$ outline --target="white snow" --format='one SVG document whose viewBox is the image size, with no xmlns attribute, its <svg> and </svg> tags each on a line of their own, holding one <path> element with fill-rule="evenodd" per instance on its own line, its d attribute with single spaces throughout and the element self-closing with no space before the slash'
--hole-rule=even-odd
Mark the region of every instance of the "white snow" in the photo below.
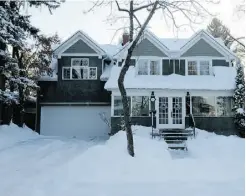
<svg viewBox="0 0 246 196">
<path fill-rule="evenodd" d="M 101 76 L 100 75 L 100 80 L 103 81 L 107 81 L 110 76 L 111 70 L 113 66 L 114 65 L 109 65 L 107 66 L 106 66 Z"/>
<path fill-rule="evenodd" d="M 109 44 L 103 44 L 99 46 L 108 54 L 108 55 L 113 56 L 118 52 L 119 52 L 119 51 L 122 47 L 122 45 L 121 44 L 117 45 Z"/>
<path fill-rule="evenodd" d="M 133 127 L 134 131 L 134 138 L 136 157 L 133 158 L 128 155 L 126 149 L 126 137 L 124 132 L 120 132 L 109 139 L 106 143 L 96 144 L 83 141 L 39 136 L 28 129 L 22 129 L 15 126 L 0 126 L 0 195 L 9 196 L 7 195 L 16 196 L 22 195 L 29 196 L 52 196 L 54 195 L 65 196 L 69 195 L 76 196 L 86 195 L 91 196 L 134 196 L 138 195 L 145 196 L 181 195 L 190 196 L 216 196 L 220 195 L 227 196 L 244 196 L 244 140 L 234 136 L 226 137 L 217 135 L 200 130 L 198 130 L 197 138 L 188 141 L 188 152 L 176 151 L 168 151 L 166 143 L 162 140 L 154 139 L 150 139 L 150 128 L 138 126 Z"/>
<path fill-rule="evenodd" d="M 159 38 L 159 39 L 162 43 L 163 44 L 168 48 L 173 51 L 179 51 L 180 49 L 189 39 L 175 38 Z"/>
<path fill-rule="evenodd" d="M 240 114 L 244 114 L 245 112 L 243 108 L 239 108 L 235 111 Z"/>
<path fill-rule="evenodd" d="M 124 85 L 125 83 L 125 88 L 130 89 L 168 89 L 183 90 L 187 89 L 192 90 L 233 90 L 235 87 L 235 81 L 236 71 L 234 67 L 227 67 L 217 66 L 213 67 L 213 71 L 214 75 L 204 76 L 184 76 L 176 74 L 172 74 L 167 76 L 159 75 L 160 76 L 152 75 L 136 75 L 135 67 L 131 66 L 127 72 L 125 78 Z M 105 85 L 105 89 L 116 89 L 119 87 L 117 82 L 121 68 L 122 67 L 113 67 L 111 71 L 110 77 Z"/>
</svg>

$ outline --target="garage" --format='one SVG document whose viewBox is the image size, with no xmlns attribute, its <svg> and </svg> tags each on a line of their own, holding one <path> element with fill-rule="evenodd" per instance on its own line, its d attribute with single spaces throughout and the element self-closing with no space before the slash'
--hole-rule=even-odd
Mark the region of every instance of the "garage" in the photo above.
<svg viewBox="0 0 246 196">
<path fill-rule="evenodd" d="M 58 136 L 70 138 L 76 138 L 86 140 L 101 139 L 103 140 L 109 138 L 108 133 L 111 132 L 107 122 L 111 121 L 110 120 L 110 106 L 42 106 L 41 109 L 40 135 L 51 136 Z"/>
</svg>

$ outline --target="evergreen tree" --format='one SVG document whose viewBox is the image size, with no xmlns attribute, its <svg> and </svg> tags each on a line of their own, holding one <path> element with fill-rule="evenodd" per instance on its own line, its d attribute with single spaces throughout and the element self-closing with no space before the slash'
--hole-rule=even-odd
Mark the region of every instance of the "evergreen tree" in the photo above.
<svg viewBox="0 0 246 196">
<path fill-rule="evenodd" d="M 236 127 L 238 130 L 241 137 L 245 137 L 245 86 L 244 73 L 243 66 L 240 64 L 237 65 L 236 85 L 233 98 L 234 98 L 234 114 L 235 112 L 234 120 Z"/>
<path fill-rule="evenodd" d="M 221 21 L 217 18 L 213 18 L 210 24 L 208 25 L 207 30 L 213 37 L 217 38 L 221 38 L 223 41 L 226 47 L 227 46 L 229 49 L 234 41 L 231 36 L 230 33 L 229 27 L 228 29 L 225 25 L 223 25 L 222 21 Z"/>
<path fill-rule="evenodd" d="M 59 6 L 61 3 L 55 0 L 51 1 L 25 1 L 17 0 L 15 1 L 0 1 L 0 119 L 1 121 L 4 113 L 2 109 L 4 104 L 17 104 L 20 106 L 20 110 L 22 113 L 25 99 L 29 88 L 37 88 L 36 84 L 33 80 L 29 79 L 27 71 L 23 59 L 23 51 L 27 51 L 26 43 L 27 38 L 33 38 L 34 40 L 43 39 L 43 37 L 39 35 L 39 29 L 31 25 L 30 20 L 30 16 L 23 14 L 22 10 L 24 6 L 33 6 L 38 7 L 45 6 L 51 11 Z M 8 50 L 10 49 L 12 53 Z"/>
</svg>

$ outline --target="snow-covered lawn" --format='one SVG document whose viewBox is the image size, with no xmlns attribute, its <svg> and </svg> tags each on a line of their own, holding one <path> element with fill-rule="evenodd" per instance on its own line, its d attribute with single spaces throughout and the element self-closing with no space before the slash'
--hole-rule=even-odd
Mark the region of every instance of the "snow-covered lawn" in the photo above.
<svg viewBox="0 0 246 196">
<path fill-rule="evenodd" d="M 134 127 L 134 137 L 136 152 L 136 158 L 128 157 L 125 146 L 126 141 L 124 132 L 120 132 L 104 143 L 90 142 L 68 139 L 55 138 L 40 136 L 27 129 L 21 129 L 13 125 L 0 127 L 0 196 L 7 196 L 118 196 L 161 196 L 165 195 L 172 196 L 177 196 L 181 195 L 188 196 L 216 196 L 220 195 L 227 196 L 244 196 L 244 140 L 233 136 L 228 137 L 218 136 L 214 134 L 199 130 L 197 138 L 192 140 L 188 141 L 188 152 L 171 152 L 167 150 L 167 146 L 164 141 L 154 140 L 150 139 L 149 134 L 150 128 L 142 127 Z"/>
</svg>

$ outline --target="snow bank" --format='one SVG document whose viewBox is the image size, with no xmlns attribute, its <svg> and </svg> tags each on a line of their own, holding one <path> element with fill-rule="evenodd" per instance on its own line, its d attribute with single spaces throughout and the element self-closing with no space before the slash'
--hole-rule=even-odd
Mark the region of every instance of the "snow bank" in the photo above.
<svg viewBox="0 0 246 196">
<path fill-rule="evenodd" d="M 23 128 L 21 128 L 14 124 L 9 124 L 11 125 L 1 125 L 0 128 L 0 151 L 1 149 L 1 148 L 5 148 L 8 146 L 10 146 L 16 143 L 26 141 L 30 139 L 34 139 L 40 137 L 38 134 L 27 127 Z"/>
<path fill-rule="evenodd" d="M 0 130 L 0 179 L 1 183 L 0 190 L 0 195 L 6 195 L 17 196 L 21 195 L 30 196 L 50 196 L 54 195 L 65 196 L 69 195 L 78 196 L 84 195 L 97 196 L 99 195 L 104 196 L 134 196 L 138 195 L 145 196 L 150 195 L 157 196 L 168 195 L 215 196 L 219 195 L 228 196 L 235 195 L 240 196 L 244 196 L 244 140 L 234 136 L 226 137 L 217 135 L 200 130 L 198 130 L 197 138 L 188 141 L 189 152 L 177 151 L 183 156 L 173 158 L 174 151 L 167 150 L 167 145 L 163 140 L 155 139 L 150 139 L 151 127 L 133 126 L 134 138 L 136 157 L 132 158 L 127 154 L 126 145 L 126 137 L 125 132 L 121 131 L 112 137 L 103 144 L 90 144 L 77 140 L 52 138 L 50 137 L 41 137 L 27 129 L 18 128 L 17 126 L 12 125 L 10 126 L 2 126 Z"/>
<path fill-rule="evenodd" d="M 130 89 L 165 89 L 186 90 L 184 89 L 191 90 L 233 90 L 235 87 L 235 81 L 236 71 L 234 67 L 227 67 L 217 66 L 213 67 L 213 71 L 214 75 L 206 76 L 184 76 L 176 74 L 172 74 L 167 76 L 159 75 L 161 76 L 145 75 L 147 76 L 140 75 L 136 75 L 135 67 L 131 66 L 127 72 L 124 83 L 125 84 L 125 88 Z M 111 73 L 109 79 L 105 85 L 105 89 L 118 89 L 118 84 L 117 82 L 121 68 L 116 66 L 112 68 Z"/>
</svg>

